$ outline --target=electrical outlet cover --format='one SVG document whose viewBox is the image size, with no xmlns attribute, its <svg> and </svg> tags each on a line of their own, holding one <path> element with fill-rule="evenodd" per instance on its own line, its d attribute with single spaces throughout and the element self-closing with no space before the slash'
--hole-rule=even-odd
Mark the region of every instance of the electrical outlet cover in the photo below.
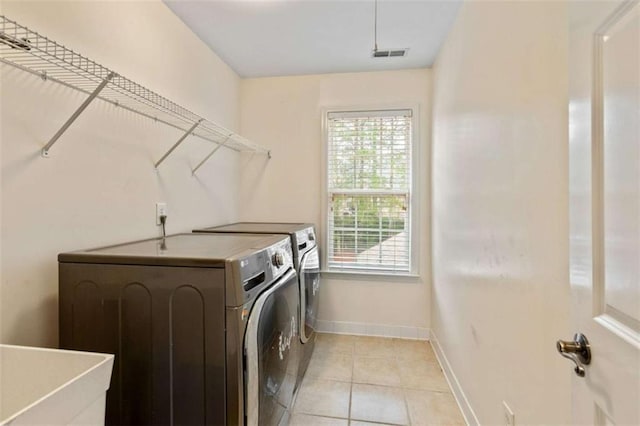
<svg viewBox="0 0 640 426">
<path fill-rule="evenodd" d="M 160 216 L 168 216 L 168 213 L 167 204 L 163 202 L 160 202 L 156 203 L 156 225 L 161 225 L 160 218 Z"/>
</svg>

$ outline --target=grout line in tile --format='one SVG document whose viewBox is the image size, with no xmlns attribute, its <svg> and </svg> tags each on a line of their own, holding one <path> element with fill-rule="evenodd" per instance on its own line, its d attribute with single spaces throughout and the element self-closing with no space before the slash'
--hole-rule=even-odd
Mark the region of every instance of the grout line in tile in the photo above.
<svg viewBox="0 0 640 426">
<path fill-rule="evenodd" d="M 383 387 L 387 388 L 400 389 L 404 389 L 403 386 L 399 385 L 393 385 L 379 384 L 363 382 L 351 382 L 354 384 L 372 386 Z M 408 388 L 406 389 L 413 390 L 419 390 L 421 389 L 416 389 Z M 445 393 L 447 392 L 442 392 Z"/>
<path fill-rule="evenodd" d="M 322 418 L 331 419 L 341 420 L 345 420 L 349 421 L 349 419 L 344 417 L 339 417 L 323 415 L 314 414 L 301 412 L 294 413 L 296 414 L 303 414 L 307 416 Z"/>
<path fill-rule="evenodd" d="M 398 385 L 391 384 L 387 384 L 373 383 L 365 381 L 354 381 L 356 380 L 352 381 L 353 384 L 364 385 L 378 386 L 382 387 L 397 388 L 403 388 L 402 383 L 396 384 Z"/>
<path fill-rule="evenodd" d="M 300 414 L 313 417 L 326 418 L 330 419 L 349 420 L 349 418 L 324 415 L 317 414 L 304 411 L 293 411 L 292 416 L 296 414 Z"/>
<path fill-rule="evenodd" d="M 409 425 L 403 425 L 396 423 L 387 423 L 375 421 L 368 420 L 350 419 L 349 418 L 350 425 L 352 420 L 353 421 L 360 422 L 370 424 L 382 425 L 401 426 L 411 426 Z"/>
<path fill-rule="evenodd" d="M 411 426 L 409 425 L 404 425 L 397 423 L 388 423 L 376 421 L 368 420 L 353 419 L 349 419 L 350 425 L 352 421 L 365 423 L 370 424 L 382 425 L 401 426 Z"/>
</svg>

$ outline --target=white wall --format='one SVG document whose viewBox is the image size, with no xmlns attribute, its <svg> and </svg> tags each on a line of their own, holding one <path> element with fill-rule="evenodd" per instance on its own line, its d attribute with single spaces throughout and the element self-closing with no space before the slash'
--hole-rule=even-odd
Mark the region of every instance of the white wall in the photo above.
<svg viewBox="0 0 640 426">
<path fill-rule="evenodd" d="M 222 148 L 194 178 L 190 170 L 213 148 L 212 144 L 190 137 L 155 171 L 153 163 L 179 139 L 181 132 L 98 100 L 94 101 L 51 150 L 51 159 L 41 159 L 39 151 L 84 99 L 85 95 L 6 65 L 1 65 L 2 101 L 2 269 L 1 294 L 2 343 L 57 345 L 57 253 L 160 235 L 155 223 L 155 201 L 168 202 L 168 233 L 189 231 L 194 227 L 230 222 L 237 218 L 238 154 Z M 239 77 L 215 55 L 160 1 L 128 2 L 42 2 L 4 1 L 2 10 L 6 16 L 87 56 L 207 118 L 233 129 L 237 128 L 239 116 Z"/>
<path fill-rule="evenodd" d="M 568 179 L 567 14 L 565 2 L 470 2 L 465 2 L 434 67 L 433 230 L 433 331 L 481 424 L 505 424 L 501 402 L 505 399 L 515 413 L 516 424 L 569 424 L 571 366 L 556 353 L 555 340 L 571 334 L 568 325 Z"/>
<path fill-rule="evenodd" d="M 353 331 L 367 333 L 405 333 L 415 335 L 418 328 L 425 329 L 429 324 L 429 278 L 428 209 L 429 189 L 428 172 L 430 133 L 430 95 L 431 71 L 427 69 L 416 70 L 247 79 L 241 82 L 241 133 L 249 138 L 258 139 L 271 148 L 273 156 L 267 169 L 258 158 L 247 157 L 242 160 L 243 173 L 240 218 L 245 220 L 304 221 L 315 223 L 321 236 L 324 230 L 322 224 L 322 161 L 323 145 L 321 124 L 323 108 L 340 107 L 382 107 L 392 105 L 420 105 L 419 144 L 421 165 L 418 171 L 420 214 L 416 222 L 420 227 L 420 278 L 411 280 L 375 279 L 340 279 L 335 276 L 325 279 L 321 293 L 319 318 L 324 329 L 332 327 L 334 322 L 347 322 L 334 331 Z"/>
</svg>

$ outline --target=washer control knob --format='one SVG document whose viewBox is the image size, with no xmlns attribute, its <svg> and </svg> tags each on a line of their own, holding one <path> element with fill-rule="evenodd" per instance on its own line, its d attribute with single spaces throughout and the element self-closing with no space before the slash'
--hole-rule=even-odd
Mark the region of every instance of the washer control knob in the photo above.
<svg viewBox="0 0 640 426">
<path fill-rule="evenodd" d="M 278 251 L 273 254 L 272 259 L 272 264 L 278 268 L 284 266 L 285 262 L 285 260 L 284 255 L 282 251 Z"/>
<path fill-rule="evenodd" d="M 313 233 L 311 231 L 308 235 L 308 239 L 311 241 L 314 241 L 315 239 L 315 237 Z"/>
</svg>

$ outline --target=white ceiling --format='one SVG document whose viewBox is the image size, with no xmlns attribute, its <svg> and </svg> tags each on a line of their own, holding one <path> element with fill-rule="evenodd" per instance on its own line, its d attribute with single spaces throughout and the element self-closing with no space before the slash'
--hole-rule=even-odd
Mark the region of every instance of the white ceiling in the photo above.
<svg viewBox="0 0 640 426">
<path fill-rule="evenodd" d="M 452 24 L 462 0 L 378 0 L 378 49 L 410 48 L 405 58 L 371 58 L 374 42 L 374 0 L 216 0 L 212 1 L 180 0 L 164 0 L 167 5 L 215 52 L 242 77 L 255 77 L 418 68 L 431 66 Z"/>
</svg>

